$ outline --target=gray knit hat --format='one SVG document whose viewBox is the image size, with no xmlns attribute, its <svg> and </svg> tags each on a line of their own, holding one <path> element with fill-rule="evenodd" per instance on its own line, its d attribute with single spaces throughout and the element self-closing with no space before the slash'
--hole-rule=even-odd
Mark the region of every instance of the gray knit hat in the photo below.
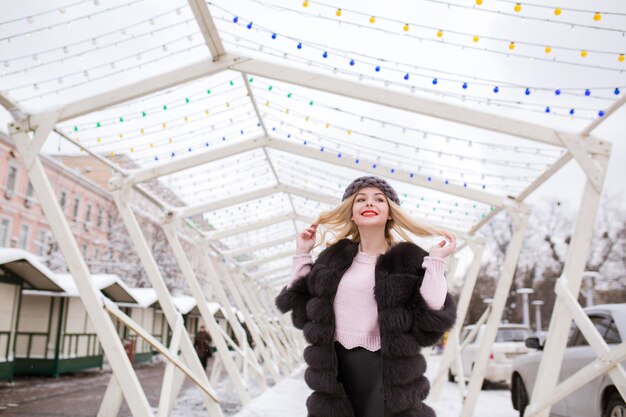
<svg viewBox="0 0 626 417">
<path fill-rule="evenodd" d="M 400 206 L 400 201 L 396 192 L 384 179 L 374 176 L 364 176 L 356 179 L 347 187 L 344 193 L 342 200 L 343 201 L 350 197 L 362 188 L 369 186 L 373 186 L 378 188 L 391 200 Z"/>
</svg>

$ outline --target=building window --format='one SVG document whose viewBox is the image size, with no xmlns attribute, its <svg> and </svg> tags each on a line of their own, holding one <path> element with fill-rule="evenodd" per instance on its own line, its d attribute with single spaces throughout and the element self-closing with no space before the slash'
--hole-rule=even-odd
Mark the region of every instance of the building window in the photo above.
<svg viewBox="0 0 626 417">
<path fill-rule="evenodd" d="M 90 204 L 88 204 L 85 218 L 85 223 L 90 223 L 91 221 L 91 217 L 92 205 Z"/>
<path fill-rule="evenodd" d="M 78 220 L 78 216 L 79 210 L 80 202 L 79 198 L 75 198 L 74 200 L 73 219 L 75 222 Z"/>
<path fill-rule="evenodd" d="M 103 210 L 102 208 L 98 208 L 97 221 L 97 227 L 101 227 L 102 226 L 103 218 Z"/>
<path fill-rule="evenodd" d="M 67 193 L 65 191 L 61 191 L 59 202 L 61 208 L 64 212 L 65 209 L 67 197 Z"/>
<path fill-rule="evenodd" d="M 7 247 L 8 245 L 10 229 L 10 223 L 9 219 L 5 218 L 0 218 L 0 247 Z"/>
<path fill-rule="evenodd" d="M 31 181 L 29 180 L 27 184 L 26 193 L 25 192 L 26 197 L 32 197 L 34 193 L 34 190 Z"/>
<path fill-rule="evenodd" d="M 84 259 L 88 258 L 87 257 L 87 251 L 88 247 L 87 244 L 83 244 L 82 246 L 82 250 L 81 250 L 83 258 Z"/>
<path fill-rule="evenodd" d="M 28 237 L 30 229 L 28 225 L 22 224 L 19 230 L 18 243 L 17 247 L 26 251 L 28 242 Z"/>
<path fill-rule="evenodd" d="M 40 230 L 37 234 L 37 239 L 35 243 L 36 249 L 36 255 L 41 256 L 43 256 L 45 252 L 46 246 L 47 236 L 47 232 L 44 230 Z"/>
<path fill-rule="evenodd" d="M 97 248 L 95 248 L 94 253 L 93 264 L 97 266 L 99 266 L 99 255 L 100 257 L 99 249 Z"/>
<path fill-rule="evenodd" d="M 15 188 L 17 180 L 17 167 L 9 164 L 8 173 L 6 184 L 6 193 L 9 198 L 12 196 L 15 191 Z"/>
</svg>

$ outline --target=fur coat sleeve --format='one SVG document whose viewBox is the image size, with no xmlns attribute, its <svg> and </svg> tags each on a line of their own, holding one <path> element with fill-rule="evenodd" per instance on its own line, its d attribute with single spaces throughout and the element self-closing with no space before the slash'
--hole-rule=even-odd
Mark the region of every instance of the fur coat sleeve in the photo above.
<svg viewBox="0 0 626 417">
<path fill-rule="evenodd" d="M 284 287 L 276 298 L 275 303 L 281 313 L 286 313 L 292 310 L 292 321 L 294 326 L 299 329 L 302 330 L 307 321 L 306 310 L 306 305 L 309 299 L 312 297 L 308 289 L 307 280 L 310 273 L 295 281 L 289 288 Z"/>
</svg>

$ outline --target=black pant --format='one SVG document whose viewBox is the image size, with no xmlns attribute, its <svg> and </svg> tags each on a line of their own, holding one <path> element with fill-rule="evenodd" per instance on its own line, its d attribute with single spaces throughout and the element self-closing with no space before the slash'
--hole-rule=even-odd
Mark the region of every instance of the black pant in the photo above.
<svg viewBox="0 0 626 417">
<path fill-rule="evenodd" d="M 382 379 L 382 366 L 380 350 L 373 352 L 361 347 L 357 347 L 352 349 L 347 349 L 338 342 L 335 342 L 335 351 L 337 352 L 338 364 L 338 381 L 342 384 L 351 403 L 356 417 L 384 417 L 384 411 L 383 388 Z"/>
</svg>

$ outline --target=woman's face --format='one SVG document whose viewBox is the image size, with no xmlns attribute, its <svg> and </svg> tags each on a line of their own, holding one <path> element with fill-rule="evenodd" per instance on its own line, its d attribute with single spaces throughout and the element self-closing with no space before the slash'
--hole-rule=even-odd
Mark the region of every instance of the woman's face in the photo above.
<svg viewBox="0 0 626 417">
<path fill-rule="evenodd" d="M 352 208 L 352 219 L 358 227 L 385 227 L 389 217 L 389 206 L 385 195 L 381 190 L 373 186 L 361 188 L 357 193 Z"/>
</svg>

